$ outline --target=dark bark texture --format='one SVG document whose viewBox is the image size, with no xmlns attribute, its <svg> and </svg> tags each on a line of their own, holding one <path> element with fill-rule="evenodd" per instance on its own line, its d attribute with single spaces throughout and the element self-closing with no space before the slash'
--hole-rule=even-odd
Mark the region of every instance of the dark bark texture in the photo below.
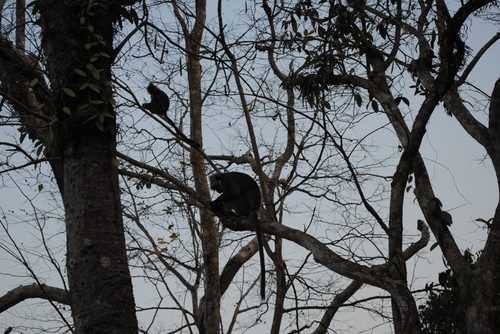
<svg viewBox="0 0 500 334">
<path fill-rule="evenodd" d="M 85 1 L 60 1 L 46 0 L 39 3 L 43 36 L 43 46 L 47 60 L 48 75 L 53 93 L 57 118 L 54 147 L 58 154 L 57 158 L 62 166 L 59 174 L 55 171 L 66 211 L 67 253 L 67 266 L 75 333 L 137 333 L 138 329 L 130 274 L 127 261 L 117 170 L 116 166 L 115 117 L 111 99 L 111 75 L 113 26 L 112 22 L 116 7 L 109 1 L 96 1 L 91 5 Z M 87 76 L 79 75 L 75 70 L 86 72 Z"/>
</svg>

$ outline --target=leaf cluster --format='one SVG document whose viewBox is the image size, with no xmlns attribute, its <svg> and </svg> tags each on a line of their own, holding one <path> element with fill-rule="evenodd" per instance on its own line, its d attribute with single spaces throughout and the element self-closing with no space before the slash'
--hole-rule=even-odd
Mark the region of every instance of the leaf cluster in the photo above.
<svg viewBox="0 0 500 334">
<path fill-rule="evenodd" d="M 448 269 L 438 274 L 438 279 L 440 286 L 439 290 L 432 284 L 425 286 L 428 293 L 428 299 L 425 304 L 419 306 L 419 312 L 422 325 L 421 334 L 437 334 L 466 333 L 465 305 L 462 297 L 468 293 L 460 290 L 456 278 L 451 269 Z M 475 265 L 475 257 L 469 250 L 465 250 L 464 257 L 472 270 Z"/>
</svg>

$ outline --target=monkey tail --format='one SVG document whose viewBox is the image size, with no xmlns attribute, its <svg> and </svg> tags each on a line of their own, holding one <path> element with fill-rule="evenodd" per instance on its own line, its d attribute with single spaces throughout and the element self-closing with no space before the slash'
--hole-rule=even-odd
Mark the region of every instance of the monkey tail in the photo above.
<svg viewBox="0 0 500 334">
<path fill-rule="evenodd" d="M 252 220 L 254 224 L 258 242 L 260 261 L 261 276 L 260 295 L 262 301 L 266 300 L 265 299 L 265 286 L 266 282 L 265 275 L 265 265 L 264 250 L 263 239 L 262 234 L 260 230 L 260 225 L 258 217 L 257 212 L 253 212 L 250 217 Z"/>
<path fill-rule="evenodd" d="M 181 140 L 188 144 L 189 145 L 194 148 L 200 148 L 200 145 L 195 142 L 189 138 L 176 126 L 175 122 L 174 122 L 165 114 L 166 115 L 162 116 L 165 121 L 171 126 L 173 127 L 174 131 L 177 135 L 181 137 Z"/>
</svg>

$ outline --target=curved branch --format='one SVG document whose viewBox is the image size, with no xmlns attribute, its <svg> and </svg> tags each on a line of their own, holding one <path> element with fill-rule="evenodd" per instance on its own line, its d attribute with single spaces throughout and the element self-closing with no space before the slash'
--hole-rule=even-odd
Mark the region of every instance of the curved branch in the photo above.
<svg viewBox="0 0 500 334">
<path fill-rule="evenodd" d="M 229 260 L 224 267 L 220 276 L 221 294 L 222 296 L 229 286 L 232 280 L 243 264 L 245 263 L 258 252 L 258 243 L 257 238 L 255 238 L 244 246 L 233 256 Z"/>
<path fill-rule="evenodd" d="M 466 80 L 468 76 L 480 59 L 493 44 L 500 39 L 500 32 L 497 32 L 478 52 L 471 61 L 466 67 L 462 74 L 457 81 L 457 86 L 461 86 Z"/>
<path fill-rule="evenodd" d="M 344 290 L 337 294 L 328 307 L 325 313 L 321 319 L 319 324 L 312 334 L 325 334 L 330 326 L 330 324 L 334 316 L 337 312 L 340 306 L 344 304 L 351 296 L 361 288 L 363 284 L 358 281 L 352 281 Z"/>
<path fill-rule="evenodd" d="M 38 298 L 60 303 L 70 306 L 70 298 L 68 292 L 64 289 L 48 286 L 44 284 L 33 284 L 31 285 L 19 286 L 8 292 L 4 295 L 0 297 L 0 314 L 19 303 L 29 299 Z"/>
<path fill-rule="evenodd" d="M 418 219 L 417 224 L 417 229 L 422 232 L 421 233 L 421 238 L 416 242 L 410 245 L 407 249 L 403 251 L 403 256 L 404 260 L 408 260 L 409 259 L 420 250 L 422 249 L 428 244 L 430 237 L 429 227 L 426 225 L 424 221 Z"/>
<path fill-rule="evenodd" d="M 389 275 L 388 265 L 384 264 L 376 265 L 369 267 L 344 259 L 319 240 L 312 236 L 302 231 L 271 221 L 265 220 L 261 225 L 261 232 L 265 234 L 271 234 L 291 241 L 303 247 L 312 253 L 314 260 L 329 269 L 343 276 L 378 287 L 391 293 L 398 293 L 402 283 L 398 280 L 392 279 Z M 221 221 L 225 227 L 229 228 L 236 231 L 243 231 L 254 230 L 254 226 L 249 222 L 243 220 L 224 217 Z"/>
<path fill-rule="evenodd" d="M 457 89 L 457 86 L 453 85 L 443 97 L 444 106 L 458 121 L 465 131 L 475 140 L 481 145 L 486 148 L 489 144 L 490 141 L 487 127 L 485 126 L 474 117 L 464 104 Z"/>
</svg>

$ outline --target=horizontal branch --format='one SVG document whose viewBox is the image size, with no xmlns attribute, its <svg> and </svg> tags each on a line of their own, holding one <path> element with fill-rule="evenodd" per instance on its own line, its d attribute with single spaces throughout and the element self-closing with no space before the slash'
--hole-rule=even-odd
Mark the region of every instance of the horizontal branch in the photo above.
<svg viewBox="0 0 500 334">
<path fill-rule="evenodd" d="M 44 284 L 34 284 L 30 285 L 24 285 L 19 286 L 8 292 L 4 295 L 0 297 L 0 313 L 5 311 L 19 303 L 29 299 L 39 298 L 67 305 L 70 306 L 70 298 L 68 292 L 64 289 L 48 286 Z"/>
</svg>

